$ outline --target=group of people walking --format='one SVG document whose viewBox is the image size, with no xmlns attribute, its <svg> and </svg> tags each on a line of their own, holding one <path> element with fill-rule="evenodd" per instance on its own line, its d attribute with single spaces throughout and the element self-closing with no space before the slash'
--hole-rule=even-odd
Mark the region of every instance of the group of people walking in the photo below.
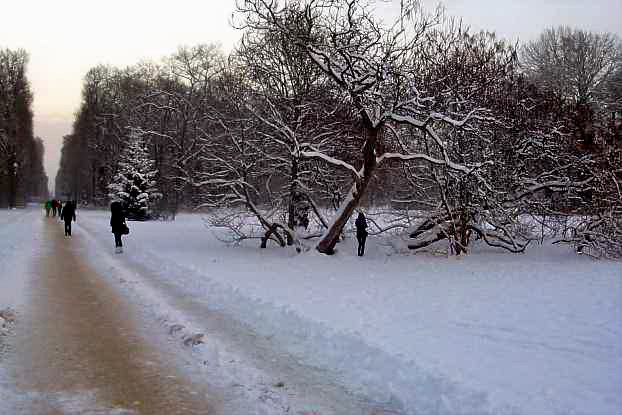
<svg viewBox="0 0 622 415">
<path fill-rule="evenodd" d="M 65 227 L 65 236 L 71 236 L 71 222 L 76 220 L 76 201 L 66 201 L 64 205 L 61 200 L 49 200 L 45 202 L 44 206 L 46 213 L 46 217 L 49 217 L 51 212 L 53 217 L 57 217 L 57 213 L 61 221 L 64 221 Z"/>
<path fill-rule="evenodd" d="M 72 228 L 71 229 L 72 221 L 76 222 L 76 201 L 68 201 L 63 205 L 60 200 L 47 200 L 44 205 L 47 217 L 49 217 L 51 212 L 54 217 L 58 215 L 64 223 L 65 236 L 71 236 Z M 121 202 L 113 202 L 110 207 L 111 213 L 110 225 L 115 239 L 115 253 L 123 253 L 122 236 L 129 234 L 129 228 L 126 223 L 126 216 Z"/>
<path fill-rule="evenodd" d="M 55 200 L 54 199 L 46 201 L 44 207 L 46 211 L 46 217 L 49 217 L 51 212 L 54 218 L 58 214 L 60 216 L 62 209 L 62 202 L 59 200 Z"/>
</svg>

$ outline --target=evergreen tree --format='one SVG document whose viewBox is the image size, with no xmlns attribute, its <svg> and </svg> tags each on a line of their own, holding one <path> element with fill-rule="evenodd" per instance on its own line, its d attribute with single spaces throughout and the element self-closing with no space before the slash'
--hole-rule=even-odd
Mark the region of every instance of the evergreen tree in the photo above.
<svg viewBox="0 0 622 415">
<path fill-rule="evenodd" d="M 129 216 L 144 219 L 149 218 L 151 205 L 162 196 L 157 189 L 155 178 L 157 174 L 154 161 L 150 158 L 143 139 L 141 135 L 134 133 L 130 136 L 126 147 L 121 154 L 118 164 L 117 173 L 108 187 L 109 191 L 109 196 L 112 201 L 121 201 Z"/>
</svg>

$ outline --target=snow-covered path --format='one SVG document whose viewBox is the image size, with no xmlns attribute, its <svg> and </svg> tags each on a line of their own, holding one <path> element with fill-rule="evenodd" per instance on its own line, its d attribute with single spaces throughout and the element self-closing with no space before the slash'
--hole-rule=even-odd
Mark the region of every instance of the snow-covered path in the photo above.
<svg viewBox="0 0 622 415">
<path fill-rule="evenodd" d="M 45 414 L 296 414 L 317 410 L 324 414 L 370 414 L 373 410 L 327 379 L 318 371 L 305 368 L 289 357 L 275 354 L 269 346 L 245 327 L 207 309 L 195 299 L 185 298 L 162 284 L 135 289 L 149 274 L 137 274 L 138 268 L 129 269 L 120 259 L 98 250 L 86 234 L 75 227 L 73 238 L 65 238 L 57 219 L 40 217 L 40 212 L 32 211 L 16 215 L 1 228 L 13 241 L 4 249 L 13 255 L 2 258 L 6 265 L 16 266 L 14 275 L 22 284 L 18 286 L 6 277 L 0 278 L 5 305 L 9 303 L 7 293 L 12 291 L 11 307 L 17 311 L 17 321 L 10 335 L 0 339 L 8 347 L 0 357 L 0 413 L 16 415 Z M 206 335 L 199 344 L 190 330 L 193 317 Z"/>
<path fill-rule="evenodd" d="M 329 371 L 351 389 L 404 414 L 622 414 L 622 264 L 579 257 L 563 247 L 535 245 L 526 255 L 513 255 L 492 250 L 480 250 L 463 259 L 418 255 L 395 255 L 380 241 L 370 237 L 367 256 L 359 259 L 349 241 L 342 242 L 339 254 L 329 258 L 310 252 L 299 256 L 279 248 L 260 250 L 253 244 L 237 247 L 226 246 L 204 227 L 200 215 L 181 215 L 175 223 L 133 223 L 123 260 L 149 269 L 153 280 L 172 286 L 180 293 L 251 326 L 259 335 L 277 341 L 280 347 L 304 363 Z M 113 249 L 105 212 L 82 212 L 83 229 L 109 250 Z"/>
<path fill-rule="evenodd" d="M 121 351 L 125 342 L 140 344 L 133 372 L 152 373 L 155 380 L 164 377 L 163 391 L 178 386 L 191 391 L 189 400 L 208 394 L 211 413 L 240 415 L 269 414 L 369 415 L 374 414 L 550 414 L 621 415 L 622 407 L 622 264 L 579 257 L 561 247 L 537 246 L 522 256 L 480 249 L 464 259 L 397 254 L 384 242 L 370 237 L 368 255 L 357 258 L 349 240 L 340 244 L 338 254 L 330 258 L 311 252 L 300 255 L 279 248 L 260 250 L 254 245 L 226 247 L 204 226 L 200 215 L 182 215 L 173 223 L 154 222 L 132 223 L 124 255 L 114 255 L 107 212 L 79 211 L 73 239 L 52 244 L 51 240 L 62 233 L 61 226 L 33 211 L 0 212 L 0 269 L 12 271 L 0 273 L 0 310 L 7 305 L 19 311 L 10 353 L 3 355 L 0 346 L 0 413 L 17 399 L 9 369 L 31 364 L 15 358 L 22 344 L 39 344 L 18 334 L 46 318 L 52 328 L 62 320 L 54 315 L 78 319 L 68 327 L 80 327 L 80 314 L 96 320 L 89 306 L 115 305 L 99 310 L 109 323 L 102 333 L 109 338 L 121 337 Z M 98 374 L 83 395 L 44 394 L 46 403 L 109 411 L 97 403 Z M 50 285 L 53 280 L 40 278 L 58 266 L 89 269 L 83 282 L 66 290 Z M 82 297 L 81 291 L 95 299 L 65 310 L 62 301 L 41 302 L 42 298 Z M 61 249 L 76 265 L 59 264 L 52 250 Z M 55 330 L 41 326 L 38 331 L 51 340 L 60 338 Z M 204 334 L 204 344 L 190 345 L 197 334 Z M 96 359 L 97 353 L 93 349 L 82 360 Z M 165 383 L 172 375 L 180 382 Z M 95 329 L 86 338 L 99 336 Z"/>
<path fill-rule="evenodd" d="M 24 222 L 33 221 L 30 236 L 36 238 L 32 251 L 19 253 L 30 260 L 20 276 L 24 281 L 22 302 L 16 306 L 17 316 L 14 336 L 7 337 L 8 351 L 1 359 L 0 412 L 8 414 L 72 414 L 95 413 L 99 414 L 180 413 L 218 413 L 209 407 L 219 405 L 216 398 L 210 403 L 205 385 L 190 383 L 180 376 L 170 358 L 139 335 L 131 305 L 121 299 L 102 277 L 95 272 L 81 256 L 76 246 L 80 239 L 65 239 L 56 218 L 39 218 L 37 214 L 29 213 L 20 224 L 20 231 L 25 232 L 29 226 L 24 226 Z"/>
</svg>

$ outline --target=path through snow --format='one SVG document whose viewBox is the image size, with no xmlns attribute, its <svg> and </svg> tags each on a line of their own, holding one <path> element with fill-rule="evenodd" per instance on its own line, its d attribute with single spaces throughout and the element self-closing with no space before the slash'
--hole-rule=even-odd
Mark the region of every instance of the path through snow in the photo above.
<svg viewBox="0 0 622 415">
<path fill-rule="evenodd" d="M 151 277 L 147 269 L 141 270 L 106 252 L 76 225 L 72 238 L 64 238 L 60 223 L 54 218 L 40 218 L 39 211 L 22 212 L 14 227 L 3 229 L 14 245 L 3 247 L 13 255 L 2 257 L 16 266 L 14 278 L 0 278 L 3 294 L 13 290 L 14 299 L 10 303 L 17 308 L 17 320 L 13 334 L 7 337 L 9 351 L 0 357 L 0 413 L 20 414 L 242 414 L 255 415 L 319 413 L 324 415 L 384 413 L 350 394 L 323 372 L 301 365 L 289 355 L 273 352 L 271 344 L 243 325 L 209 309 L 203 302 L 185 296 L 170 286 L 144 283 Z M 29 238 L 17 235 L 26 230 L 31 232 Z"/>
<path fill-rule="evenodd" d="M 535 246 L 524 255 L 512 255 L 484 248 L 461 260 L 429 255 L 394 255 L 383 241 L 370 237 L 367 256 L 358 259 L 349 240 L 340 244 L 338 254 L 329 258 L 312 252 L 300 255 L 277 248 L 262 250 L 253 245 L 228 248 L 216 239 L 198 215 L 182 215 L 175 223 L 132 223 L 124 254 L 115 256 L 106 212 L 80 211 L 73 238 L 64 247 L 77 263 L 92 270 L 82 287 L 97 283 L 106 288 L 79 307 L 118 302 L 123 305 L 103 314 L 116 316 L 112 328 L 134 333 L 129 337 L 161 357 L 140 360 L 139 366 L 163 360 L 192 388 L 207 388 L 211 402 L 224 404 L 213 411 L 231 414 L 319 413 L 323 415 L 387 413 L 416 414 L 622 414 L 622 264 L 614 262 L 592 261 L 559 247 Z M 64 296 L 32 269 L 33 264 L 48 270 L 59 264 L 40 262 L 51 258 L 44 223 L 62 235 L 60 223 L 49 223 L 35 211 L 0 211 L 0 267 L 8 272 L 0 273 L 0 309 L 9 305 L 17 311 L 18 321 L 11 338 L 13 351 L 0 357 L 0 413 L 16 395 L 6 367 L 20 345 L 35 342 L 20 336 L 19 331 L 40 324 L 39 332 L 46 332 L 41 319 L 51 319 L 51 327 L 60 323 L 52 311 L 63 303 L 34 307 L 48 289 L 56 299 Z M 33 401 L 42 397 L 56 405 L 99 405 L 96 386 L 77 396 L 61 394 L 28 395 Z M 203 344 L 183 346 L 201 333 Z M 167 368 L 150 373 L 166 373 Z"/>
<path fill-rule="evenodd" d="M 312 252 L 301 255 L 277 248 L 259 250 L 254 243 L 238 247 L 223 246 L 205 226 L 200 215 L 181 215 L 175 223 L 150 222 L 133 224 L 123 260 L 150 270 L 158 284 L 166 284 L 189 298 L 243 322 L 302 362 L 335 374 L 349 389 L 407 413 L 434 413 L 622 414 L 622 264 L 579 257 L 561 246 L 534 246 L 524 255 L 512 255 L 502 251 L 476 248 L 475 253 L 463 259 L 418 255 L 392 255 L 380 239 L 370 238 L 367 256 L 358 258 L 350 241 L 340 244 L 338 254 L 329 258 Z M 92 235 L 107 249 L 112 249 L 105 212 L 82 212 L 84 231 Z"/>
</svg>

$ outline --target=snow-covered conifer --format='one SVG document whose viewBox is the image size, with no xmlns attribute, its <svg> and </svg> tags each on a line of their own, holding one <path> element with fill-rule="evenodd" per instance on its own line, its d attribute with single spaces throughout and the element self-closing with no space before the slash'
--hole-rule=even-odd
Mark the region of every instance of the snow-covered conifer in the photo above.
<svg viewBox="0 0 622 415">
<path fill-rule="evenodd" d="M 156 180 L 157 171 L 154 167 L 154 162 L 150 157 L 141 134 L 135 132 L 130 135 L 126 146 L 120 156 L 117 167 L 117 173 L 108 187 L 110 200 L 122 202 L 129 216 L 141 219 L 149 218 L 154 202 L 162 196 L 158 190 Z"/>
</svg>

